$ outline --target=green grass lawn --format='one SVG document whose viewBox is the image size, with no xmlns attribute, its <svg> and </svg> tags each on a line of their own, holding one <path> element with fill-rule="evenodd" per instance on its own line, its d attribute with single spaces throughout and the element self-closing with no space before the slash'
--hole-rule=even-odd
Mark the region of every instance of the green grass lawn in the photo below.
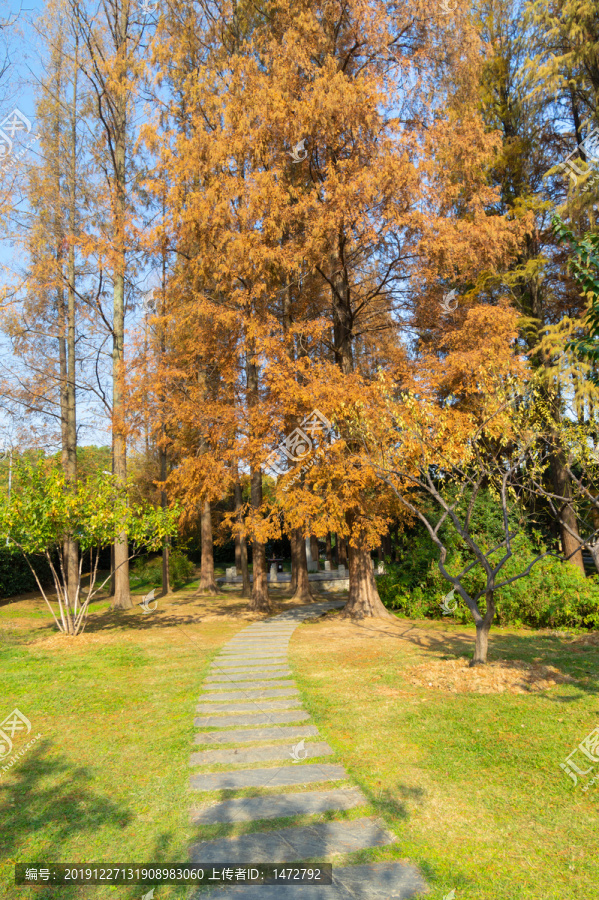
<svg viewBox="0 0 599 900">
<path fill-rule="evenodd" d="M 404 858 L 420 866 L 431 887 L 430 900 L 440 900 L 454 887 L 457 900 L 590 900 L 597 896 L 597 784 L 584 794 L 558 766 L 599 721 L 597 642 L 520 630 L 494 630 L 490 658 L 505 662 L 483 675 L 477 670 L 451 671 L 472 650 L 473 630 L 444 622 L 346 623 L 333 616 L 298 627 L 291 640 L 291 661 L 307 708 L 355 782 L 363 789 L 370 805 L 334 817 L 379 814 L 399 838 L 396 846 L 347 855 L 335 863 Z M 39 599 L 33 597 L 0 605 L 0 675 L 3 686 L 1 720 L 16 707 L 32 722 L 32 735 L 42 736 L 0 781 L 0 898 L 138 898 L 147 891 L 140 886 L 15 887 L 14 862 L 184 862 L 190 841 L 298 824 L 301 819 L 196 829 L 189 823 L 189 807 L 211 797 L 192 795 L 188 789 L 190 751 L 201 748 L 193 744 L 195 706 L 206 669 L 219 647 L 254 619 L 234 591 L 211 598 L 194 598 L 192 584 L 159 601 L 156 614 L 110 612 L 106 598 L 95 604 L 84 636 L 75 639 L 57 635 Z M 572 681 L 515 694 L 512 660 L 553 667 Z M 161 886 L 155 900 L 189 897 L 190 886 Z M 470 679 L 480 679 L 479 692 L 464 690 Z M 521 672 L 523 684 L 535 681 Z"/>
<path fill-rule="evenodd" d="M 420 866 L 431 888 L 430 900 L 440 900 L 453 888 L 457 900 L 589 900 L 598 896 L 597 821 L 598 784 L 582 792 L 583 778 L 576 787 L 558 766 L 599 722 L 598 680 L 599 645 L 525 630 L 493 631 L 490 660 L 505 660 L 505 665 L 481 676 L 476 668 L 462 671 L 463 683 L 481 677 L 481 693 L 442 688 L 443 659 L 471 656 L 474 630 L 438 622 L 398 621 L 397 625 L 339 623 L 331 616 L 317 624 L 303 624 L 294 635 L 291 658 L 296 677 L 320 731 L 398 839 L 397 846 L 354 854 L 352 861 L 406 858 Z M 577 680 L 536 692 L 489 692 L 514 660 L 553 667 Z M 423 666 L 436 671 L 433 685 L 414 683 L 413 668 Z"/>
<path fill-rule="evenodd" d="M 32 898 L 61 897 L 142 898 L 142 887 L 15 887 L 13 866 L 17 862 L 150 862 L 185 861 L 192 830 L 189 821 L 189 754 L 192 749 L 194 709 L 207 666 L 220 645 L 248 623 L 240 614 L 244 607 L 236 598 L 194 599 L 188 589 L 160 601 L 157 612 L 147 616 L 138 609 L 118 614 L 107 610 L 108 600 L 95 603 L 88 626 L 82 638 L 57 637 L 39 600 L 10 603 L 0 607 L 0 667 L 2 687 L 2 720 L 16 707 L 32 722 L 32 735 L 43 735 L 0 780 L 0 897 Z M 187 896 L 190 887 L 160 887 L 160 898 Z M 15 753 L 27 741 L 15 737 Z"/>
</svg>

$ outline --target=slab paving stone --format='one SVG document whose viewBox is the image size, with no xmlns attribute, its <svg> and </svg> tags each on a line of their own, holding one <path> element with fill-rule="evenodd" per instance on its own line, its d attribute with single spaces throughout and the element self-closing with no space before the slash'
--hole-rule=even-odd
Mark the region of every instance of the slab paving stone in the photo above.
<svg viewBox="0 0 599 900">
<path fill-rule="evenodd" d="M 313 791 L 275 796 L 247 798 L 237 798 L 194 809 L 191 819 L 194 824 L 210 824 L 257 821 L 263 819 L 280 818 L 301 815 L 314 815 L 330 810 L 345 810 L 368 803 L 367 799 L 358 788 L 347 790 Z"/>
<path fill-rule="evenodd" d="M 192 789 L 201 791 L 234 790 L 249 787 L 259 788 L 264 787 L 273 788 L 317 782 L 340 780 L 346 778 L 347 774 L 344 768 L 338 765 L 314 764 L 292 764 L 284 767 L 238 770 L 231 772 L 222 772 L 193 775 L 190 779 L 190 785 Z M 223 860 L 228 861 L 230 857 L 224 856 Z"/>
<path fill-rule="evenodd" d="M 265 725 L 282 724 L 303 721 L 310 718 L 310 714 L 306 711 L 302 709 L 290 710 L 286 712 L 255 713 L 255 705 L 251 705 L 255 714 L 248 715 L 218 716 L 198 717 L 194 718 L 194 727 L 234 727 L 254 725 Z"/>
<path fill-rule="evenodd" d="M 278 648 L 271 650 L 259 650 L 254 651 L 251 649 L 241 649 L 229 652 L 221 652 L 216 658 L 220 660 L 225 659 L 229 660 L 235 658 L 269 659 L 273 657 L 287 657 L 287 649 L 282 649 Z"/>
<path fill-rule="evenodd" d="M 294 686 L 292 681 L 288 680 L 254 681 L 234 681 L 229 680 L 221 682 L 204 684 L 201 690 L 215 693 L 219 693 L 233 688 L 237 691 L 249 689 L 254 690 L 275 689 L 281 687 Z"/>
<path fill-rule="evenodd" d="M 245 885 L 238 883 L 225 887 L 220 887 L 208 893 L 199 893 L 192 895 L 192 900 L 203 898 L 230 897 L 234 900 L 298 900 L 407 900 L 422 895 L 426 890 L 425 882 L 415 867 L 398 862 L 384 862 L 337 868 L 333 867 L 333 885 L 288 884 L 283 887 L 279 885 Z"/>
<path fill-rule="evenodd" d="M 329 822 L 262 833 L 258 832 L 242 836 L 201 842 L 190 847 L 190 858 L 192 863 L 205 865 L 224 861 L 233 865 L 245 863 L 250 859 L 253 864 L 264 863 L 293 862 L 309 858 L 326 859 L 332 854 L 346 853 L 373 847 L 384 846 L 394 841 L 394 836 L 371 818 L 363 818 L 351 821 Z"/>
<path fill-rule="evenodd" d="M 285 657 L 255 658 L 236 657 L 215 659 L 214 664 L 218 665 L 221 671 L 227 671 L 232 668 L 250 668 L 259 669 L 265 665 L 271 665 L 274 667 L 281 667 L 287 665 L 287 657 Z"/>
<path fill-rule="evenodd" d="M 254 654 L 249 651 L 235 651 L 235 653 L 225 654 L 222 653 L 214 658 L 214 662 L 220 662 L 225 661 L 230 662 L 238 659 L 243 661 L 245 660 L 253 662 L 262 659 L 269 661 L 279 659 L 284 665 L 287 660 L 287 651 L 278 650 L 273 652 L 264 651 Z"/>
<path fill-rule="evenodd" d="M 228 641 L 224 646 L 231 647 L 242 645 L 260 645 L 264 646 L 279 645 L 288 645 L 291 639 L 291 635 L 261 635 L 255 634 L 253 635 L 248 635 Z"/>
<path fill-rule="evenodd" d="M 242 660 L 247 660 L 253 662 L 261 660 L 266 662 L 277 661 L 283 665 L 287 663 L 287 651 L 278 651 L 274 654 L 264 652 L 253 654 L 247 652 L 228 655 L 226 654 L 221 654 L 213 660 L 219 663 Z"/>
<path fill-rule="evenodd" d="M 253 670 L 255 669 L 241 670 L 236 670 L 230 673 L 219 673 L 207 676 L 204 683 L 231 682 L 238 680 L 245 680 L 247 676 L 259 678 L 263 680 L 268 679 L 275 679 L 279 677 L 291 676 L 291 670 L 283 668 L 273 668 L 275 669 Z"/>
<path fill-rule="evenodd" d="M 254 712 L 257 710 L 285 710 L 295 706 L 301 706 L 301 699 L 292 696 L 287 700 L 263 700 L 257 699 L 252 702 L 246 703 L 239 701 L 232 701 L 228 703 L 219 703 L 215 702 L 196 705 L 196 711 L 201 713 L 224 712 Z"/>
<path fill-rule="evenodd" d="M 220 701 L 246 699 L 276 698 L 281 697 L 298 694 L 298 689 L 290 683 L 291 687 L 264 689 L 255 689 L 230 691 L 218 691 L 206 694 L 201 697 L 202 702 L 216 700 Z"/>
<path fill-rule="evenodd" d="M 289 647 L 289 638 L 260 638 L 256 637 L 254 638 L 247 638 L 243 641 L 230 641 L 226 644 L 224 644 L 222 649 L 225 650 L 233 649 L 236 647 Z"/>
<path fill-rule="evenodd" d="M 212 671 L 216 668 L 221 671 L 233 668 L 260 668 L 265 666 L 280 667 L 287 664 L 287 655 L 272 659 L 261 659 L 245 658 L 230 660 L 214 660 L 212 664 Z"/>
<path fill-rule="evenodd" d="M 191 755 L 190 765 L 214 765 L 221 764 L 240 765 L 271 761 L 287 761 L 293 758 L 291 744 L 259 746 L 248 748 L 222 749 L 199 751 Z M 332 755 L 334 751 L 325 741 L 305 744 L 302 751 L 298 751 L 302 759 L 319 757 Z"/>
<path fill-rule="evenodd" d="M 318 729 L 311 725 L 298 726 L 277 726 L 245 730 L 237 730 L 221 732 L 209 732 L 197 734 L 193 738 L 196 744 L 208 744 L 239 743 L 264 740 L 289 739 L 305 738 L 318 735 Z"/>
<path fill-rule="evenodd" d="M 263 633 L 244 633 L 228 641 L 224 646 L 232 646 L 241 643 L 263 643 L 267 644 L 274 643 L 288 643 L 291 638 L 291 633 L 280 634 L 274 633 L 267 634 Z"/>
</svg>

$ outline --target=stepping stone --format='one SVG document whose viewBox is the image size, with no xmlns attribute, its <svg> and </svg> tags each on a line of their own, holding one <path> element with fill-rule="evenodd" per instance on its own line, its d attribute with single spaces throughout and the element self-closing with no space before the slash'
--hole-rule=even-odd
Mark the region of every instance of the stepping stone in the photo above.
<svg viewBox="0 0 599 900">
<path fill-rule="evenodd" d="M 224 646 L 231 646 L 239 644 L 259 643 L 267 645 L 274 643 L 288 643 L 291 637 L 290 633 L 284 634 L 273 634 L 256 633 L 252 634 L 244 634 L 227 642 Z"/>
<path fill-rule="evenodd" d="M 214 660 L 212 665 L 222 672 L 228 672 L 229 669 L 259 669 L 265 667 L 280 668 L 288 665 L 288 661 L 286 656 L 279 656 L 275 657 L 261 657 L 257 658 L 237 657 L 222 657 Z"/>
<path fill-rule="evenodd" d="M 277 668 L 270 670 L 266 669 L 262 670 L 236 670 L 230 674 L 224 673 L 220 673 L 208 676 L 205 680 L 205 684 L 210 683 L 225 682 L 232 682 L 236 680 L 242 680 L 248 676 L 263 679 L 274 679 L 280 677 L 291 676 L 292 672 L 288 669 Z"/>
<path fill-rule="evenodd" d="M 340 765 L 309 764 L 291 765 L 280 767 L 242 770 L 194 775 L 190 779 L 190 785 L 192 789 L 201 791 L 234 790 L 249 787 L 262 787 L 275 788 L 286 786 L 345 779 L 347 775 L 345 769 Z M 229 861 L 228 857 L 224 856 L 224 860 Z"/>
<path fill-rule="evenodd" d="M 250 650 L 244 650 L 241 649 L 230 652 L 221 652 L 218 656 L 214 658 L 214 662 L 220 662 L 224 660 L 229 661 L 236 659 L 255 661 L 261 659 L 270 661 L 273 657 L 282 659 L 285 665 L 287 661 L 287 649 L 278 649 L 270 651 L 263 650 L 259 652 L 253 652 Z"/>
<path fill-rule="evenodd" d="M 273 657 L 286 657 L 287 652 L 287 648 L 275 648 L 271 650 L 264 649 L 258 650 L 253 650 L 253 648 L 242 648 L 231 651 L 222 651 L 216 659 L 220 660 L 225 659 L 229 660 L 235 658 L 269 659 Z"/>
<path fill-rule="evenodd" d="M 280 647 L 287 647 L 289 643 L 290 638 L 286 636 L 284 637 L 274 637 L 270 638 L 255 636 L 236 640 L 232 640 L 223 645 L 223 649 L 239 647 L 264 647 L 268 648 L 273 646 Z"/>
<path fill-rule="evenodd" d="M 231 654 L 221 654 L 213 661 L 220 663 L 240 660 L 242 661 L 247 660 L 253 662 L 260 660 L 269 662 L 278 660 L 283 665 L 287 664 L 287 656 L 285 651 L 279 651 L 271 654 L 264 652 L 253 654 L 248 652 Z"/>
<path fill-rule="evenodd" d="M 318 729 L 314 726 L 292 726 L 288 727 L 280 726 L 268 727 L 255 729 L 220 732 L 210 732 L 195 734 L 194 739 L 195 743 L 202 744 L 240 743 L 247 742 L 265 740 L 304 738 L 318 735 Z"/>
<path fill-rule="evenodd" d="M 315 791 L 264 797 L 240 798 L 220 802 L 210 806 L 202 807 L 192 811 L 192 823 L 197 824 L 208 824 L 242 822 L 265 819 L 289 817 L 299 815 L 314 815 L 330 810 L 345 810 L 361 805 L 365 805 L 369 802 L 358 788 L 347 790 Z"/>
<path fill-rule="evenodd" d="M 230 647 L 240 645 L 252 645 L 252 644 L 268 646 L 275 644 L 279 644 L 284 645 L 288 644 L 291 638 L 290 634 L 278 635 L 273 635 L 256 634 L 252 635 L 245 635 L 241 637 L 230 640 L 223 646 Z"/>
<path fill-rule="evenodd" d="M 203 690 L 218 693 L 233 688 L 237 691 L 246 690 L 260 690 L 291 686 L 293 683 L 289 680 L 253 681 L 234 681 L 229 680 L 221 682 L 208 684 L 203 684 Z"/>
<path fill-rule="evenodd" d="M 219 764 L 242 765 L 271 761 L 288 761 L 293 758 L 291 745 L 281 744 L 282 745 L 259 746 L 248 748 L 206 750 L 191 754 L 190 765 L 215 765 Z M 305 745 L 302 751 L 298 751 L 301 755 L 301 759 L 332 755 L 334 751 L 325 741 Z"/>
<path fill-rule="evenodd" d="M 415 867 L 398 862 L 384 862 L 337 868 L 333 867 L 333 885 L 308 884 L 266 885 L 244 885 L 238 882 L 207 893 L 195 893 L 190 900 L 199 900 L 203 898 L 230 897 L 236 900 L 300 900 L 362 900 L 408 900 L 422 895 L 427 889 L 424 881 Z"/>
<path fill-rule="evenodd" d="M 194 727 L 227 727 L 231 726 L 236 727 L 250 725 L 268 725 L 289 723 L 302 721 L 310 718 L 310 714 L 304 710 L 298 709 L 285 712 L 260 713 L 248 715 L 198 717 L 194 718 Z"/>
<path fill-rule="evenodd" d="M 264 701 L 257 699 L 253 702 L 249 703 L 244 703 L 240 701 L 232 701 L 228 703 L 208 703 L 196 706 L 196 711 L 201 713 L 224 712 L 254 712 L 257 710 L 286 710 L 296 706 L 301 706 L 301 699 L 292 697 L 288 700 Z"/>
<path fill-rule="evenodd" d="M 246 864 L 249 859 L 253 864 L 266 863 L 293 862 L 309 858 L 326 859 L 333 854 L 348 853 L 363 849 L 388 845 L 394 841 L 394 836 L 371 818 L 363 818 L 351 821 L 319 823 L 309 826 L 282 829 L 270 832 L 256 833 L 194 844 L 190 849 L 190 862 L 203 865 L 226 861 L 230 865 Z"/>
<path fill-rule="evenodd" d="M 227 700 L 250 699 L 270 698 L 294 695 L 299 693 L 298 689 L 290 683 L 289 687 L 282 688 L 260 689 L 254 689 L 234 691 L 227 690 L 214 692 L 201 697 L 202 702 L 209 701 L 216 699 L 224 701 Z"/>
<path fill-rule="evenodd" d="M 244 658 L 244 659 L 225 660 L 213 661 L 212 666 L 212 670 L 217 669 L 221 671 L 233 668 L 241 669 L 246 668 L 259 668 L 271 666 L 273 668 L 280 667 L 287 664 L 287 656 L 274 659 L 261 659 L 257 660 Z"/>
</svg>

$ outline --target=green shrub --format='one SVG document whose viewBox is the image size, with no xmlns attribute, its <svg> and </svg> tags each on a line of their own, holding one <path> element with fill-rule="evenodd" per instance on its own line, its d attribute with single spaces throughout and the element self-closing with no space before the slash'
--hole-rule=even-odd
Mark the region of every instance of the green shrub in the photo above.
<svg viewBox="0 0 599 900">
<path fill-rule="evenodd" d="M 6 598 L 28 592 L 38 590 L 35 578 L 21 552 L 10 546 L 1 545 L 0 550 L 0 599 Z M 51 570 L 45 557 L 41 555 L 31 557 L 31 562 L 43 586 L 52 584 Z"/>
<path fill-rule="evenodd" d="M 132 567 L 131 578 L 133 584 L 145 584 L 154 587 L 159 587 L 162 583 L 162 556 L 144 556 L 137 559 Z M 178 587 L 191 580 L 194 573 L 194 565 L 185 554 L 178 550 L 173 550 L 170 555 L 169 566 L 171 586 Z"/>
<path fill-rule="evenodd" d="M 497 609 L 495 624 L 506 625 L 557 628 L 599 628 L 599 581 L 597 576 L 586 577 L 574 566 L 553 557 L 546 557 L 534 565 L 528 575 L 498 590 L 495 595 Z M 398 564 L 386 563 L 387 574 L 376 579 L 380 596 L 386 606 L 409 618 L 443 618 L 462 623 L 473 622 L 470 612 L 456 591 L 457 606 L 453 615 L 444 617 L 441 603 L 452 587 L 442 576 L 438 569 L 438 551 L 422 525 L 418 524 L 403 539 L 403 557 Z M 482 549 L 494 546 L 504 538 L 499 508 L 487 494 L 476 511 L 472 521 L 472 532 Z M 497 580 L 502 581 L 523 571 L 543 548 L 537 537 L 521 533 L 513 545 L 513 556 L 502 568 Z M 474 558 L 455 532 L 445 528 L 441 536 L 448 549 L 446 567 L 450 573 L 457 574 Z M 478 565 L 464 579 L 464 587 L 473 597 L 485 584 L 485 575 Z M 499 550 L 489 558 L 495 565 L 503 552 Z M 484 597 L 478 601 L 482 612 L 485 608 Z"/>
</svg>

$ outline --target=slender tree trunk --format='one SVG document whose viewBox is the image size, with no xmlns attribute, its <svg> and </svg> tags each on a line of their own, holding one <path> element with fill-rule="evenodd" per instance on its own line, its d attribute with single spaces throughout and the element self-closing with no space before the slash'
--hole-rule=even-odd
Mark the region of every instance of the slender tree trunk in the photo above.
<svg viewBox="0 0 599 900">
<path fill-rule="evenodd" d="M 127 210 L 126 191 L 127 96 L 124 90 L 125 66 L 118 74 L 119 82 L 112 97 L 113 111 L 112 134 L 114 150 L 113 157 L 114 210 L 113 215 L 114 241 L 113 294 L 113 388 L 112 419 L 115 480 L 122 490 L 126 487 L 127 473 L 126 419 L 125 336 L 126 221 Z M 113 607 L 119 609 L 131 609 L 133 605 L 130 594 L 129 569 L 129 551 L 127 533 L 123 530 L 114 544 L 115 588 Z M 122 66 L 126 54 L 127 34 L 127 12 L 125 6 L 115 3 L 113 23 L 118 65 Z"/>
<path fill-rule="evenodd" d="M 292 530 L 291 539 L 292 569 L 295 578 L 292 600 L 296 603 L 302 603 L 313 602 L 314 600 L 310 587 L 307 564 L 306 544 L 301 529 L 297 528 Z"/>
<path fill-rule="evenodd" d="M 170 538 L 167 534 L 163 542 L 162 551 L 162 581 L 161 596 L 165 596 L 171 592 L 170 577 Z M 160 467 L 160 478 L 161 482 L 165 482 L 167 475 L 167 451 L 165 447 L 161 447 L 159 451 Z M 168 506 L 168 501 L 166 491 L 161 490 L 161 507 L 166 510 Z M 165 430 L 163 425 L 162 431 L 164 436 Z"/>
<path fill-rule="evenodd" d="M 585 574 L 576 514 L 569 502 L 565 502 L 561 507 L 560 512 L 561 519 L 560 526 L 563 552 L 564 556 L 569 557 L 569 562 Z M 564 451 L 560 447 L 551 456 L 551 470 L 556 494 L 569 500 L 572 496 L 572 489 L 571 480 L 566 468 Z M 554 447 L 557 442 L 557 436 L 554 435 Z"/>
<path fill-rule="evenodd" d="M 297 587 L 298 575 L 297 571 L 298 567 L 296 559 L 297 553 L 297 549 L 294 544 L 297 540 L 297 529 L 292 529 L 290 536 L 291 558 L 291 571 L 290 590 L 293 597 Z"/>
<path fill-rule="evenodd" d="M 199 586 L 196 593 L 199 594 L 215 594 L 219 592 L 215 581 L 214 574 L 213 540 L 212 529 L 211 508 L 209 503 L 206 499 L 202 504 L 201 521 L 201 574 Z"/>
<path fill-rule="evenodd" d="M 342 612 L 342 616 L 357 619 L 373 617 L 395 620 L 395 616 L 388 612 L 380 599 L 376 585 L 370 551 L 367 545 L 363 541 L 355 548 L 350 541 L 349 546 L 349 594 L 348 601 Z M 361 537 L 356 518 L 349 512 L 346 517 L 348 521 L 349 532 L 357 535 L 357 540 Z"/>
<path fill-rule="evenodd" d="M 319 554 L 319 550 L 318 539 L 313 535 L 310 536 L 312 558 L 316 565 L 316 571 L 320 570 Z"/>
<path fill-rule="evenodd" d="M 325 551 L 326 559 L 331 567 L 331 569 L 333 565 L 332 542 L 331 533 L 327 532 L 326 536 L 326 540 Z"/>
<path fill-rule="evenodd" d="M 335 540 L 335 544 L 332 553 L 333 563 L 336 569 L 339 564 L 339 537 L 335 532 L 334 536 Z"/>
<path fill-rule="evenodd" d="M 235 556 L 236 566 L 241 573 L 242 577 L 242 586 L 241 597 L 248 598 L 251 596 L 251 584 L 249 574 L 247 544 L 246 537 L 243 528 L 235 537 Z M 243 527 L 243 499 L 241 483 L 237 480 L 234 487 L 234 492 L 236 515 L 236 519 L 239 526 Z"/>
<path fill-rule="evenodd" d="M 469 665 L 471 666 L 484 665 L 487 663 L 488 639 L 490 630 L 495 614 L 495 608 L 494 591 L 488 591 L 486 594 L 486 600 L 487 608 L 484 616 L 481 620 L 476 622 L 476 630 L 475 649 L 474 656 Z"/>
<path fill-rule="evenodd" d="M 74 238 L 77 231 L 77 128 L 78 111 L 77 107 L 78 42 L 77 36 L 75 42 L 75 63 L 73 67 L 73 89 L 71 111 L 69 190 L 69 229 L 71 237 L 68 249 L 67 276 L 67 360 L 66 409 L 67 424 L 66 429 L 66 478 L 71 490 L 77 491 L 77 438 L 76 405 L 76 275 Z M 74 604 L 79 582 L 79 552 L 77 544 L 70 535 L 67 544 L 67 567 L 68 589 L 70 603 Z"/>
<path fill-rule="evenodd" d="M 271 606 L 268 592 L 267 567 L 265 553 L 266 545 L 255 538 L 252 542 L 253 574 L 253 579 L 251 597 L 249 608 L 254 611 L 270 612 Z M 262 473 L 260 467 L 251 470 L 251 503 L 254 510 L 260 509 L 262 502 Z"/>
<path fill-rule="evenodd" d="M 339 547 L 338 550 L 338 565 L 343 564 L 346 568 L 348 563 L 347 542 L 347 538 L 338 538 Z"/>
<path fill-rule="evenodd" d="M 236 533 L 234 537 L 234 544 L 235 564 L 236 574 L 241 574 L 241 534 Z"/>
<path fill-rule="evenodd" d="M 268 591 L 267 568 L 265 553 L 265 544 L 253 537 L 252 545 L 253 577 L 251 597 L 249 608 L 254 611 L 270 611 L 271 607 Z M 248 404 L 251 412 L 259 401 L 258 363 L 254 361 L 255 347 L 253 339 L 249 339 L 247 347 L 246 368 L 247 376 Z M 263 501 L 262 472 L 260 467 L 254 464 L 250 465 L 250 491 L 251 507 L 255 514 L 259 514 Z"/>
</svg>

